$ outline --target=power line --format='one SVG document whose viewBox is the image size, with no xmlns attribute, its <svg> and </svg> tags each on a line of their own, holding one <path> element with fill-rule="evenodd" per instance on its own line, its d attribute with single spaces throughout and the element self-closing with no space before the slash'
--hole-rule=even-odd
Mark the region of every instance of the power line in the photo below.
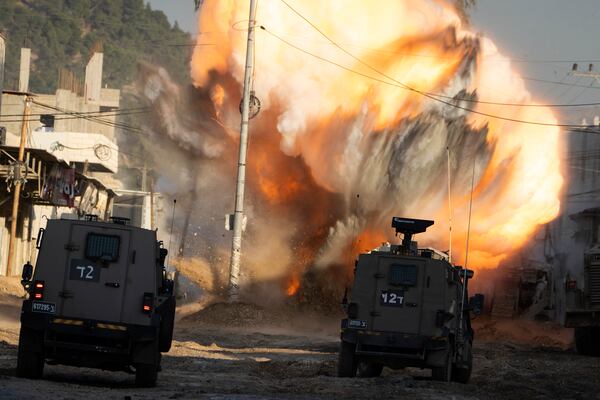
<svg viewBox="0 0 600 400">
<path fill-rule="evenodd" d="M 133 111 L 150 110 L 150 107 L 137 107 L 135 108 L 123 108 L 115 109 L 104 111 L 94 111 L 78 112 L 78 114 L 83 115 L 88 115 L 92 116 L 92 114 L 98 114 L 98 116 L 104 116 L 109 115 L 112 113 Z M 73 114 L 70 112 L 61 112 L 57 113 L 30 113 L 29 116 L 38 116 L 49 115 L 56 116 Z M 2 114 L 2 117 L 18 117 L 22 116 L 22 112 L 21 114 Z M 13 105 L 18 105 L 17 103 Z"/>
<path fill-rule="evenodd" d="M 579 85 L 575 83 L 567 83 L 556 81 L 542 79 L 527 77 L 522 77 L 522 79 L 530 81 L 545 83 L 547 83 L 557 85 L 561 85 L 579 87 L 594 89 L 600 90 L 600 87 L 594 86 Z"/>
<path fill-rule="evenodd" d="M 515 58 L 492 56 L 481 56 L 483 62 L 529 63 L 536 64 L 561 64 L 565 63 L 569 64 L 576 63 L 600 63 L 600 60 L 594 59 L 537 59 Z M 341 45 L 363 49 L 370 52 L 393 55 L 397 55 L 405 57 L 437 59 L 449 59 L 453 61 L 454 57 L 436 55 L 434 54 L 412 53 L 397 51 L 387 50 L 379 48 L 375 48 L 354 43 L 341 43 L 337 42 Z M 297 37 L 308 40 L 311 37 L 296 35 Z M 562 69 L 570 69 L 570 68 L 556 65 L 556 67 Z M 313 43 L 324 44 L 327 42 L 317 41 L 313 41 Z M 245 31 L 245 29 L 235 29 L 241 31 Z M 241 20 L 237 22 L 245 22 L 245 20 Z M 290 4 L 286 5 L 291 8 Z"/>
<path fill-rule="evenodd" d="M 346 54 L 361 64 L 378 74 L 394 82 L 399 86 L 417 93 L 429 98 L 457 108 L 494 118 L 508 120 L 514 122 L 522 122 L 519 120 L 496 116 L 489 114 L 480 112 L 441 100 L 446 99 L 454 101 L 463 101 L 473 103 L 520 107 L 570 107 L 593 106 L 600 105 L 600 103 L 562 104 L 529 104 L 507 103 L 477 100 L 469 98 L 448 96 L 419 90 L 403 83 L 383 72 L 377 69 L 351 53 L 331 38 L 307 18 L 293 7 L 286 0 L 279 0 L 286 6 L 332 44 Z M 339 66 L 342 66 L 334 62 L 318 56 L 294 45 L 280 36 L 262 26 L 261 28 L 281 41 L 289 45 L 310 55 Z M 359 72 L 343 67 L 348 71 L 361 74 Z M 360 75 L 366 76 L 364 73 Z M 369 78 L 375 79 L 373 76 Z M 382 81 L 382 83 L 390 83 Z"/>
<path fill-rule="evenodd" d="M 125 130 L 138 133 L 142 133 L 142 130 L 138 127 L 132 126 L 122 123 L 118 123 L 102 119 L 95 117 L 89 117 L 73 111 L 68 110 L 42 103 L 38 102 L 34 100 L 33 103 L 37 105 L 58 111 L 68 113 L 74 115 L 79 116 L 90 121 L 95 122 L 109 126 L 114 127 L 118 127 Z"/>
<path fill-rule="evenodd" d="M 262 26 L 260 28 L 282 42 L 304 53 L 320 60 L 331 64 L 350 72 L 378 82 L 412 91 L 430 99 L 436 101 L 454 108 L 491 118 L 512 122 L 540 126 L 548 126 L 566 128 L 574 128 L 573 131 L 594 126 L 590 125 L 586 126 L 571 124 L 561 124 L 530 121 L 496 115 L 479 111 L 443 100 L 437 97 L 439 95 L 424 92 L 401 83 L 394 83 L 354 70 L 343 65 L 310 52 L 280 37 Z M 455 101 L 463 101 L 463 99 L 457 98 L 449 98 Z"/>
<path fill-rule="evenodd" d="M 55 117 L 54 120 L 60 120 L 83 119 L 92 118 L 101 116 L 96 114 L 94 115 L 84 114 L 86 115 L 74 115 L 71 113 L 62 113 L 58 114 L 39 114 L 39 116 L 49 115 Z M 146 114 L 150 111 L 139 110 L 141 111 L 117 112 L 101 115 L 106 117 L 117 116 L 121 116 L 141 114 Z M 12 123 L 21 122 L 24 120 L 22 119 L 0 119 L 0 123 Z M 39 122 L 41 118 L 30 118 L 25 120 L 25 122 Z M 110 122 L 109 120 L 105 122 Z"/>
</svg>

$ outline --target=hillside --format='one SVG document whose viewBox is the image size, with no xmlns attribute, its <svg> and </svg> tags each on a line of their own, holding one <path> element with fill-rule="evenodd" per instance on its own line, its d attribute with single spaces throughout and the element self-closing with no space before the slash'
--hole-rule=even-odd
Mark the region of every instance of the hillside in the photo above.
<svg viewBox="0 0 600 400">
<path fill-rule="evenodd" d="M 66 67 L 82 80 L 84 69 L 92 49 L 102 46 L 104 53 L 104 82 L 110 87 L 119 88 L 133 80 L 138 60 L 143 60 L 164 66 L 177 81 L 183 83 L 189 80 L 188 65 L 191 36 L 176 25 L 172 26 L 162 11 L 153 10 L 141 0 L 2 0 L 0 4 L 0 30 L 6 38 L 7 46 L 5 80 L 5 89 L 15 89 L 18 83 L 19 56 L 21 47 L 30 47 L 32 51 L 32 62 L 30 82 L 30 90 L 34 92 L 52 92 L 57 88 L 59 67 Z M 190 13 L 194 4 L 190 1 Z"/>
</svg>

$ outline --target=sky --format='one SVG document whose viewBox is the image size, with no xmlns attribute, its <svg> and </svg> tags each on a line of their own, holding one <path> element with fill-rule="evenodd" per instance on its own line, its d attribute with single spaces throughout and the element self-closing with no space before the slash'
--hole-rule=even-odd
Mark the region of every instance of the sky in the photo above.
<svg viewBox="0 0 600 400">
<path fill-rule="evenodd" d="M 478 0 L 477 6 L 471 13 L 471 21 L 477 31 L 494 40 L 501 52 L 514 60 L 513 66 L 526 78 L 528 88 L 533 94 L 537 102 L 566 104 L 600 102 L 600 82 L 595 82 L 594 78 L 572 76 L 570 72 L 573 62 L 578 60 L 579 68 L 587 70 L 590 59 L 598 61 L 594 69 L 600 73 L 600 42 L 594 39 L 600 36 L 600 0 Z M 162 10 L 172 22 L 177 21 L 181 28 L 191 33 L 196 34 L 198 13 L 194 13 L 194 0 L 146 0 L 152 8 Z M 600 113 L 600 108 L 585 108 L 569 109 L 562 119 L 569 122 L 579 122 L 581 116 L 588 115 L 590 120 L 594 113 Z M 562 84 L 554 84 L 540 81 L 554 81 Z"/>
</svg>

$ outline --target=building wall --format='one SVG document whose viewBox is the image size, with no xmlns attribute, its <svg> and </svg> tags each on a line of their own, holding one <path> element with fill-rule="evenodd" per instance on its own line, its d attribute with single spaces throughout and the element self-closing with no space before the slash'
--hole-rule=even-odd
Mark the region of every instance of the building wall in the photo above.
<svg viewBox="0 0 600 400">
<path fill-rule="evenodd" d="M 69 164 L 73 162 L 83 163 L 87 161 L 91 164 L 96 164 L 96 169 L 101 168 L 113 173 L 118 172 L 118 145 L 104 136 L 99 134 L 79 132 L 68 132 L 57 131 L 53 132 L 33 132 L 31 135 L 31 147 L 35 148 L 44 149 L 51 153 L 59 159 L 63 160 Z M 19 138 L 13 135 L 7 135 L 7 145 L 12 146 L 18 146 Z M 97 150 L 96 146 L 106 146 Z M 62 147 L 57 146 L 59 142 Z"/>
<path fill-rule="evenodd" d="M 592 133 L 568 133 L 567 147 L 562 162 L 565 180 L 561 202 L 561 208 L 560 215 L 553 221 L 540 229 L 537 236 L 532 241 L 531 245 L 521 251 L 531 260 L 543 264 L 551 265 L 554 276 L 554 286 L 556 291 L 555 302 L 555 317 L 560 321 L 564 318 L 565 294 L 564 288 L 566 276 L 578 280 L 578 287 L 583 287 L 584 279 L 584 253 L 589 247 L 592 232 L 582 231 L 581 225 L 570 217 L 584 210 L 600 206 L 600 135 Z"/>
<path fill-rule="evenodd" d="M 17 231 L 17 240 L 15 244 L 15 275 L 20 275 L 22 271 L 22 266 L 28 261 L 35 265 L 37 256 L 36 241 L 40 228 L 45 227 L 47 220 L 54 218 L 76 218 L 77 216 L 73 210 L 67 207 L 61 207 L 42 205 L 32 205 L 28 203 L 22 206 L 20 211 L 24 218 L 19 221 L 19 227 Z M 7 262 L 9 245 L 10 229 L 10 222 L 5 211 L 0 214 L 0 275 L 4 277 L 7 273 Z M 8 207 L 12 207 L 10 201 Z"/>
<path fill-rule="evenodd" d="M 116 137 L 114 124 L 117 117 L 111 112 L 106 115 L 98 114 L 101 110 L 105 111 L 110 108 L 118 111 L 120 91 L 112 89 L 103 89 L 102 93 L 107 100 L 94 103 L 89 103 L 83 98 L 68 90 L 60 89 L 54 95 L 36 95 L 33 101 L 50 107 L 47 107 L 33 103 L 30 108 L 29 129 L 35 131 L 43 126 L 39 119 L 41 114 L 55 114 L 55 120 L 54 131 L 79 132 L 100 134 L 112 141 L 116 141 Z M 25 96 L 9 94 L 3 94 L 0 115 L 1 119 L 0 126 L 5 126 L 9 133 L 19 136 L 21 131 Z M 83 117 L 71 114 L 66 114 L 53 108 L 79 113 L 83 113 Z"/>
</svg>

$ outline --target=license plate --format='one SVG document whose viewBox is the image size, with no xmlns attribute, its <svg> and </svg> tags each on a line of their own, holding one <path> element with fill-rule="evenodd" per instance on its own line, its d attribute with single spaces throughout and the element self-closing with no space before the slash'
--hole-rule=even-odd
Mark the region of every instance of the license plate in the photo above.
<svg viewBox="0 0 600 400">
<path fill-rule="evenodd" d="M 380 305 L 384 306 L 401 307 L 403 306 L 404 296 L 404 290 L 382 290 L 380 296 Z"/>
<path fill-rule="evenodd" d="M 32 304 L 32 312 L 44 313 L 49 314 L 55 314 L 56 310 L 55 303 L 43 302 L 34 301 Z"/>
<path fill-rule="evenodd" d="M 367 327 L 367 325 L 366 321 L 360 320 L 354 320 L 350 319 L 348 322 L 348 326 L 352 328 L 359 328 L 363 329 Z"/>
</svg>

